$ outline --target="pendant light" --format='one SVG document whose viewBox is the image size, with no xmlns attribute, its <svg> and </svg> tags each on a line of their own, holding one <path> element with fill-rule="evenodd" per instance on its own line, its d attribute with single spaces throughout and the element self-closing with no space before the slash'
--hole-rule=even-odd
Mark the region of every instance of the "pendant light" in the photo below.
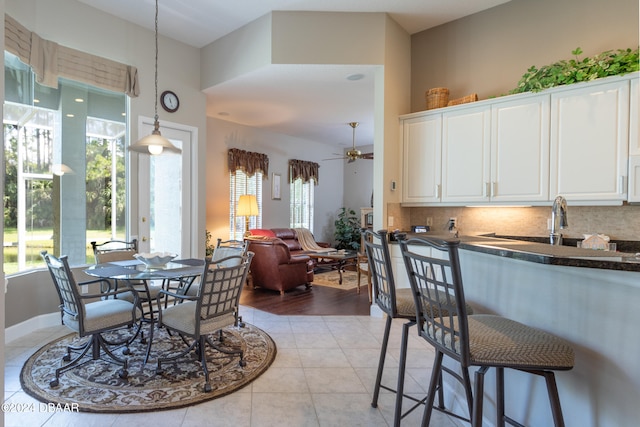
<svg viewBox="0 0 640 427">
<path fill-rule="evenodd" d="M 145 154 L 158 155 L 164 152 L 165 150 L 177 153 L 181 153 L 181 150 L 173 145 L 170 141 L 162 136 L 159 129 L 158 106 L 158 0 L 156 0 L 155 5 L 155 97 L 154 95 L 155 105 L 154 129 L 150 135 L 146 136 L 132 144 L 127 148 L 131 151 Z"/>
</svg>

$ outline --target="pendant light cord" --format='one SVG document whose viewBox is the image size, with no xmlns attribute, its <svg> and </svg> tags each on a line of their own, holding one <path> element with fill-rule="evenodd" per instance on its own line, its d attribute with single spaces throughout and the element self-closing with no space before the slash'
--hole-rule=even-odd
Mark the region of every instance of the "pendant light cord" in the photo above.
<svg viewBox="0 0 640 427">
<path fill-rule="evenodd" d="M 154 119 L 157 124 L 159 118 L 158 115 L 158 0 L 156 0 L 155 17 L 155 83 L 155 98 L 154 96 L 155 114 Z"/>
</svg>

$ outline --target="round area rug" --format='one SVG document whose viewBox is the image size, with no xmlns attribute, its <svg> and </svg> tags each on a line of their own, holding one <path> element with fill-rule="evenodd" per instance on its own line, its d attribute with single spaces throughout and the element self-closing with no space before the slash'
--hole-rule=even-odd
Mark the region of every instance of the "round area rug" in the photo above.
<svg viewBox="0 0 640 427">
<path fill-rule="evenodd" d="M 131 353 L 128 357 L 128 379 L 122 379 L 117 375 L 121 365 L 107 363 L 102 360 L 91 361 L 61 374 L 58 387 L 52 389 L 48 384 L 55 376 L 55 370 L 59 367 L 68 345 L 78 345 L 88 338 L 79 339 L 76 334 L 70 334 L 44 346 L 29 358 L 22 369 L 20 379 L 24 391 L 40 401 L 73 407 L 83 412 L 106 413 L 120 413 L 176 409 L 214 399 L 231 393 L 247 385 L 268 369 L 275 358 L 277 347 L 269 335 L 253 325 L 247 324 L 243 328 L 229 327 L 224 329 L 224 346 L 234 348 L 243 347 L 246 366 L 239 366 L 239 357 L 225 355 L 207 346 L 208 366 L 212 388 L 212 392 L 203 392 L 204 374 L 200 363 L 193 352 L 172 362 L 162 362 L 163 374 L 155 375 L 157 354 L 166 356 L 180 352 L 186 346 L 177 334 L 169 335 L 164 328 L 155 331 L 150 359 L 145 366 L 146 344 L 141 344 L 139 336 L 130 347 Z M 114 354 L 121 356 L 121 350 L 116 350 Z M 145 326 L 145 335 L 149 329 Z"/>
</svg>

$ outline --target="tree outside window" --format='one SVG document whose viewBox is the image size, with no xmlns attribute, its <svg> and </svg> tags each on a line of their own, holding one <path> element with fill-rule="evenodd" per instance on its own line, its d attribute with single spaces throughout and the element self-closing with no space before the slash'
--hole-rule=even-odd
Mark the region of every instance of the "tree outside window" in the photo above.
<svg viewBox="0 0 640 427">
<path fill-rule="evenodd" d="M 57 255 L 68 255 L 72 264 L 94 263 L 89 241 L 126 237 L 126 187 L 125 182 L 126 96 L 61 78 L 57 89 L 38 85 L 29 67 L 5 52 L 5 104 L 3 121 L 4 127 L 5 177 L 4 216 L 4 271 L 8 274 L 43 266 L 39 251 L 46 250 Z"/>
</svg>

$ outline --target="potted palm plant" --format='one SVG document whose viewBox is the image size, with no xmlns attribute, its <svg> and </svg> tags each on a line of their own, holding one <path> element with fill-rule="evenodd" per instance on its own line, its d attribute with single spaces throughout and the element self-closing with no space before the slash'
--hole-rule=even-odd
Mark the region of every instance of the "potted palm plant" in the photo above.
<svg viewBox="0 0 640 427">
<path fill-rule="evenodd" d="M 361 233 L 360 228 L 360 221 L 354 210 L 343 207 L 338 214 L 337 218 L 334 222 L 335 229 L 334 236 L 337 249 L 359 250 L 360 246 Z"/>
</svg>

